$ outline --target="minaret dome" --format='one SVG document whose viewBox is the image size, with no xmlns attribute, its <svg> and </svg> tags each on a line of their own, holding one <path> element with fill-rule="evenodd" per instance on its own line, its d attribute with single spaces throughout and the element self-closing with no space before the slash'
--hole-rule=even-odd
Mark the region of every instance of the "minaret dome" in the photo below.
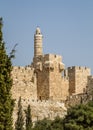
<svg viewBox="0 0 93 130">
<path fill-rule="evenodd" d="M 36 34 L 41 34 L 40 28 L 38 26 L 36 29 Z"/>
</svg>

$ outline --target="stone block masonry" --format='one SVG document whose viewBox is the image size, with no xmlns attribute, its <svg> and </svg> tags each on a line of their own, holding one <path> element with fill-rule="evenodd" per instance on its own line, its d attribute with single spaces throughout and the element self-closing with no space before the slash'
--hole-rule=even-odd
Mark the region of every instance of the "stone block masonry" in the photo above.
<svg viewBox="0 0 93 130">
<path fill-rule="evenodd" d="M 57 102 L 49 100 L 44 101 L 46 100 L 40 101 L 40 100 L 24 99 L 22 97 L 22 102 L 24 117 L 25 117 L 24 109 L 25 110 L 26 110 L 29 103 L 31 107 L 31 113 L 33 122 L 34 124 L 37 120 L 41 120 L 45 118 L 52 120 L 57 116 L 60 116 L 62 118 L 66 115 L 67 111 L 66 107 L 65 107 L 63 102 Z M 17 114 L 18 106 L 17 107 L 18 100 L 16 100 L 15 103 L 15 107 L 13 115 L 14 121 L 15 122 L 17 118 Z"/>
<path fill-rule="evenodd" d="M 75 66 L 71 67 L 68 67 L 67 69 L 68 73 L 67 71 L 67 75 L 69 78 L 69 93 L 70 95 L 75 94 L 85 93 L 87 88 L 88 78 L 89 75 L 90 77 L 91 73 L 90 68 L 84 67 Z"/>
<path fill-rule="evenodd" d="M 81 101 L 82 95 L 87 98 L 88 97 L 84 95 L 87 93 L 89 95 L 88 93 L 93 92 L 93 77 L 91 76 L 91 72 L 90 68 L 84 67 L 73 66 L 65 69 L 65 66 L 60 55 L 50 54 L 43 54 L 43 37 L 39 28 L 37 28 L 34 37 L 34 54 L 33 61 L 30 66 L 24 67 L 20 67 L 14 66 L 11 75 L 13 79 L 13 86 L 11 91 L 13 97 L 16 101 L 16 105 L 15 107 L 13 117 L 15 121 L 16 119 L 17 107 L 17 103 L 19 99 L 20 95 L 21 96 L 23 109 L 27 109 L 26 108 L 30 103 L 32 112 L 32 118 L 34 122 L 38 119 L 42 119 L 45 117 L 47 117 L 51 119 L 55 119 L 53 118 L 58 115 L 62 117 L 66 114 L 66 108 L 64 107 L 64 103 L 68 104 L 72 104 L 72 105 Z"/>
<path fill-rule="evenodd" d="M 31 98 L 35 100 L 36 98 L 37 100 L 37 83 L 36 74 L 34 72 L 34 68 L 28 67 L 13 67 L 12 75 L 13 79 L 13 83 L 12 92 L 13 98 L 18 99 L 19 99 L 20 95 L 22 98 L 29 98 L 27 99 Z"/>
</svg>

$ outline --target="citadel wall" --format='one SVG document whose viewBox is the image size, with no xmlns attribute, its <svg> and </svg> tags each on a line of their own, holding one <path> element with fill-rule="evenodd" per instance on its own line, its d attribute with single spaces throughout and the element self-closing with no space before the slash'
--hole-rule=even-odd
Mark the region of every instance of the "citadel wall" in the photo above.
<svg viewBox="0 0 93 130">
<path fill-rule="evenodd" d="M 90 69 L 85 67 L 76 67 L 78 66 L 68 67 L 66 70 L 62 61 L 62 57 L 58 55 L 52 54 L 47 54 L 43 55 L 42 38 L 43 38 L 39 28 L 37 28 L 34 37 L 34 55 L 33 62 L 31 66 L 25 67 L 13 67 L 12 76 L 13 80 L 12 95 L 15 100 L 16 98 L 16 107 L 15 105 L 13 116 L 14 120 L 16 120 L 16 114 L 18 109 L 17 106 L 18 101 L 20 96 L 21 96 L 23 109 L 27 109 L 26 108 L 30 103 L 31 107 L 32 115 L 32 120 L 35 121 L 39 119 L 43 119 L 45 117 L 52 119 L 58 115 L 61 117 L 65 115 L 66 113 L 66 109 L 63 102 L 65 102 L 65 105 L 69 106 L 69 105 L 73 106 L 74 105 L 82 102 L 83 99 L 84 103 L 86 101 L 91 100 L 91 96 L 88 95 L 87 92 L 93 90 L 93 77 L 91 76 Z M 64 76 L 61 75 L 64 70 Z"/>
<path fill-rule="evenodd" d="M 67 74 L 69 78 L 69 91 L 70 95 L 75 94 L 85 93 L 87 88 L 88 79 L 89 78 L 87 77 L 91 75 L 90 68 L 84 67 L 74 66 L 72 67 L 68 67 L 67 72 L 68 70 Z"/>
<path fill-rule="evenodd" d="M 86 104 L 90 101 L 93 100 L 92 95 L 91 95 L 87 93 L 82 93 L 80 94 L 72 95 L 68 97 L 65 101 L 65 104 L 66 108 L 67 108 L 81 104 Z"/>
<path fill-rule="evenodd" d="M 37 83 L 37 74 L 34 68 L 29 66 L 30 67 L 15 67 L 17 66 L 13 67 L 12 76 L 13 80 L 12 95 L 14 100 L 15 98 L 15 105 L 13 115 L 13 125 L 15 125 L 15 122 L 17 118 L 18 104 L 19 97 L 21 96 L 22 102 L 22 106 L 24 115 L 24 119 L 25 119 L 25 115 L 24 110 L 26 110 L 28 105 L 32 106 L 31 107 L 31 111 L 32 119 L 33 123 L 37 121 L 38 120 L 42 120 L 43 118 L 47 118 L 52 120 L 57 116 L 64 117 L 65 114 L 66 116 L 67 110 L 63 102 L 51 100 L 44 97 L 44 99 L 39 99 L 37 95 L 40 95 L 37 93 L 39 93 L 45 96 L 45 92 L 47 92 L 49 94 L 46 89 L 47 85 L 44 89 L 43 87 L 44 93 L 42 91 L 43 84 L 38 90 Z M 41 83 L 42 81 L 42 79 L 46 81 L 47 81 L 45 76 L 45 79 L 44 76 L 40 76 L 40 72 L 39 74 L 39 78 L 41 78 Z M 44 82 L 45 86 L 47 83 L 48 82 Z M 48 79 L 49 77 L 45 71 Z M 65 79 L 62 80 L 65 82 Z"/>
<path fill-rule="evenodd" d="M 62 91 L 61 100 L 64 101 L 68 98 L 66 97 L 69 97 L 70 93 L 69 95 L 69 78 L 67 77 L 62 77 L 61 82 Z"/>
<path fill-rule="evenodd" d="M 47 118 L 51 120 L 52 120 L 58 116 L 63 118 L 66 114 L 67 112 L 67 110 L 63 102 L 60 102 L 48 100 L 39 101 L 41 100 L 34 100 L 22 98 L 21 100 L 22 102 L 23 113 L 25 109 L 26 110 L 28 106 L 28 103 L 31 107 L 31 110 L 32 120 L 34 124 L 37 120 L 43 120 L 41 119 Z M 13 116 L 14 122 L 15 122 L 17 118 L 18 104 L 18 100 L 16 100 L 15 104 L 14 113 L 13 111 Z M 25 118 L 25 114 L 24 112 L 24 116 Z"/>
<path fill-rule="evenodd" d="M 79 67 L 77 68 L 76 66 L 76 76 L 75 74 L 76 78 L 76 82 L 75 80 L 76 86 L 76 94 L 83 93 L 85 93 L 87 88 L 88 79 L 88 75 L 89 77 L 91 75 L 90 70 L 90 68 L 83 67 Z"/>
<path fill-rule="evenodd" d="M 34 68 L 30 67 L 15 67 L 17 66 L 13 67 L 12 76 L 13 80 L 13 84 L 12 88 L 11 92 L 12 90 L 12 95 L 14 99 L 19 99 L 20 95 L 23 99 L 24 98 L 30 99 L 30 98 L 35 100 L 36 98 L 37 100 L 37 83 L 36 74 L 34 72 Z"/>
<path fill-rule="evenodd" d="M 87 93 L 92 94 L 93 96 L 93 76 L 89 76 L 88 78 L 87 89 Z"/>
</svg>

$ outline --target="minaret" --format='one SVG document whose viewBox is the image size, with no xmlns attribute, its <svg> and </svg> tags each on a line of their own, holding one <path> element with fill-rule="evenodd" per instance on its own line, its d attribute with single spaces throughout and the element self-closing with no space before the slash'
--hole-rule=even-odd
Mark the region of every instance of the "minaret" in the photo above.
<svg viewBox="0 0 93 130">
<path fill-rule="evenodd" d="M 42 36 L 39 26 L 38 28 L 37 26 L 36 31 L 34 35 L 34 58 L 42 55 L 43 53 L 42 40 L 43 36 Z"/>
</svg>

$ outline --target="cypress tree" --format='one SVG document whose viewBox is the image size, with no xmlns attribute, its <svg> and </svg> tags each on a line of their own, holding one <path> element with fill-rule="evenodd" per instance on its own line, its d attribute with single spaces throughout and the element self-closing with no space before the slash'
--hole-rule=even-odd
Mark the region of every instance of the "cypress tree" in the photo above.
<svg viewBox="0 0 93 130">
<path fill-rule="evenodd" d="M 25 110 L 26 114 L 26 130 L 31 130 L 33 124 L 32 124 L 31 111 L 30 105 L 28 105 L 26 112 Z"/>
<path fill-rule="evenodd" d="M 3 42 L 3 36 L 2 29 L 3 25 L 2 18 L 0 18 L 0 130 L 13 130 L 12 123 L 13 123 L 12 119 L 12 115 L 14 104 L 14 102 L 11 95 L 12 80 L 11 76 L 12 66 L 11 60 L 11 56 L 8 56 L 6 52 L 4 40 Z"/>
<path fill-rule="evenodd" d="M 18 130 L 24 130 L 24 121 L 22 109 L 21 98 L 20 96 L 18 103 L 18 110 L 17 117 L 18 115 L 17 120 L 15 124 L 15 129 Z"/>
</svg>

